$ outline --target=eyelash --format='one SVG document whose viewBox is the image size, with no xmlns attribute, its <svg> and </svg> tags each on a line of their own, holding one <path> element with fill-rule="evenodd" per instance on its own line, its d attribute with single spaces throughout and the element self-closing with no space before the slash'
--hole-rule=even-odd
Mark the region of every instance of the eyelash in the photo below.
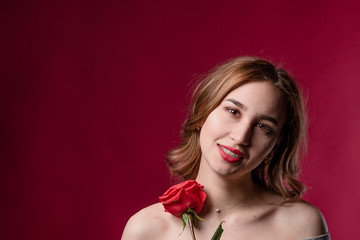
<svg viewBox="0 0 360 240">
<path fill-rule="evenodd" d="M 256 123 L 255 126 L 258 127 L 263 130 L 266 134 L 267 135 L 272 135 L 273 131 L 272 131 L 271 127 L 268 126 L 268 125 L 260 123 Z M 236 117 L 240 116 L 240 112 L 238 110 L 231 108 L 227 108 L 226 110 L 231 114 Z"/>
</svg>

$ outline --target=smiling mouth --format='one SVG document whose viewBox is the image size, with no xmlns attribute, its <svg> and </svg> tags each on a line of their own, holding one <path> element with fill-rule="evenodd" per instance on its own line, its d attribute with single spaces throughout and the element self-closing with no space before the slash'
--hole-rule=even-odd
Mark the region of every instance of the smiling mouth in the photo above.
<svg viewBox="0 0 360 240">
<path fill-rule="evenodd" d="M 241 157 L 241 156 L 235 153 L 234 153 L 226 148 L 220 145 L 219 144 L 220 147 L 224 152 L 225 153 L 230 156 L 236 158 L 240 159 Z"/>
<path fill-rule="evenodd" d="M 221 156 L 224 160 L 230 163 L 235 163 L 239 162 L 244 159 L 244 154 L 240 151 L 229 146 L 225 146 L 218 144 L 218 149 Z"/>
</svg>

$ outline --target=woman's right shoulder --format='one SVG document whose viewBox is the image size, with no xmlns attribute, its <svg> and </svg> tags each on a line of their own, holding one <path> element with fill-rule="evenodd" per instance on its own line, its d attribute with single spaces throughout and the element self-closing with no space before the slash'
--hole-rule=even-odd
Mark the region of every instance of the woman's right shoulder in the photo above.
<svg viewBox="0 0 360 240">
<path fill-rule="evenodd" d="M 161 203 L 156 203 L 145 208 L 141 210 L 132 216 L 128 221 L 125 227 L 121 240 L 125 240 L 132 239 L 130 240 L 142 239 L 140 240 L 149 239 L 154 239 L 158 238 L 160 232 L 165 232 L 169 226 L 169 217 L 171 217 L 171 214 L 166 214 L 163 207 Z"/>
</svg>

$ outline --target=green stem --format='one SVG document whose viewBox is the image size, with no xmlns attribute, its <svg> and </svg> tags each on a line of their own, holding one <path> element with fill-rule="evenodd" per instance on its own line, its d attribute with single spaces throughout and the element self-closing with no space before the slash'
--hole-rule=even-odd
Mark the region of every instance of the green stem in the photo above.
<svg viewBox="0 0 360 240">
<path fill-rule="evenodd" d="M 192 238 L 192 240 L 196 240 L 195 234 L 194 231 L 194 218 L 193 214 L 189 213 L 187 213 L 189 218 L 189 226 Z"/>
</svg>

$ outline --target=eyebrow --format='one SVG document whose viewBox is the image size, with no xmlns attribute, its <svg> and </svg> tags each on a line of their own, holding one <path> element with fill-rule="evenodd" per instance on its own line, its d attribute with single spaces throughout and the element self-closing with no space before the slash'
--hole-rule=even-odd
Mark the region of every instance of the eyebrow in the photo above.
<svg viewBox="0 0 360 240">
<path fill-rule="evenodd" d="M 236 100 L 232 98 L 228 98 L 230 99 L 226 99 L 225 101 L 228 101 L 239 107 L 240 109 L 247 110 L 247 107 L 243 104 Z M 271 122 L 278 126 L 278 121 L 273 117 L 266 115 L 261 115 L 260 118 Z"/>
<path fill-rule="evenodd" d="M 227 99 L 224 101 L 228 101 L 239 107 L 241 109 L 245 110 L 248 109 L 244 106 L 245 105 L 236 100 L 232 98 L 228 98 L 230 99 Z"/>
<path fill-rule="evenodd" d="M 273 123 L 277 126 L 278 126 L 278 121 L 274 118 L 270 116 L 266 115 L 261 115 L 260 118 L 263 119 L 267 120 Z"/>
</svg>

